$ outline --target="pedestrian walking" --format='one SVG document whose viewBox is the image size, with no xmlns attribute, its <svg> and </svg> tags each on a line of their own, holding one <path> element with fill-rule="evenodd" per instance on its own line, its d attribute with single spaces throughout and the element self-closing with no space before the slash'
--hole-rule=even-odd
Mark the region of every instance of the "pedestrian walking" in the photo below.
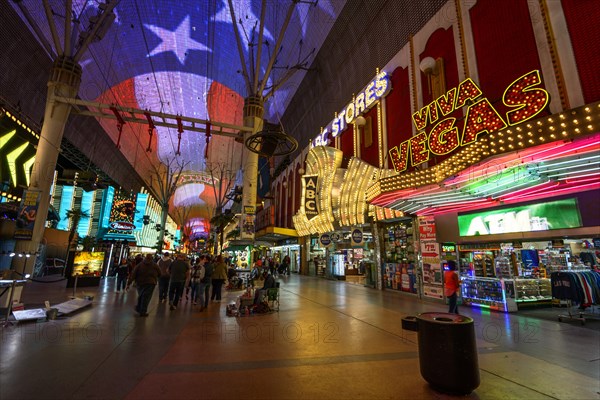
<svg viewBox="0 0 600 400">
<path fill-rule="evenodd" d="M 200 293 L 201 280 L 204 278 L 205 272 L 202 259 L 198 257 L 192 268 L 190 278 L 191 296 L 192 304 L 197 305 L 199 296 L 201 299 L 205 293 Z"/>
<path fill-rule="evenodd" d="M 129 270 L 130 268 L 128 260 L 126 258 L 122 258 L 121 261 L 116 270 L 117 283 L 116 288 L 116 292 L 120 292 L 120 291 L 125 289 L 129 275 Z"/>
<path fill-rule="evenodd" d="M 170 276 L 169 270 L 172 260 L 168 252 L 165 252 L 161 259 L 157 262 L 161 272 L 159 279 L 159 299 L 161 303 L 165 303 L 168 297 Z"/>
<path fill-rule="evenodd" d="M 221 293 L 222 287 L 227 278 L 227 266 L 223 260 L 222 255 L 218 255 L 215 262 L 213 272 L 211 277 L 212 279 L 212 284 L 213 288 L 211 298 L 213 301 L 220 302 L 221 300 Z"/>
<path fill-rule="evenodd" d="M 206 255 L 205 258 L 204 267 L 205 271 L 204 278 L 201 279 L 201 283 L 200 290 L 201 294 L 200 298 L 202 307 L 201 308 L 201 312 L 208 307 L 210 296 L 210 292 L 212 279 L 212 275 L 214 270 L 214 266 L 213 261 L 210 256 Z"/>
<path fill-rule="evenodd" d="M 175 310 L 177 307 L 182 296 L 186 281 L 188 280 L 190 272 L 190 266 L 186 259 L 186 255 L 181 253 L 177 255 L 176 260 L 171 263 L 169 273 L 170 273 L 169 292 L 169 302 L 171 310 Z"/>
<path fill-rule="evenodd" d="M 126 289 L 127 291 L 134 281 L 137 289 L 138 298 L 135 310 L 142 317 L 148 316 L 148 306 L 152 297 L 154 289 L 158 281 L 158 277 L 160 276 L 160 270 L 157 264 L 153 262 L 153 258 L 151 254 L 148 254 L 140 264 L 138 264 L 130 275 L 127 284 Z"/>
</svg>

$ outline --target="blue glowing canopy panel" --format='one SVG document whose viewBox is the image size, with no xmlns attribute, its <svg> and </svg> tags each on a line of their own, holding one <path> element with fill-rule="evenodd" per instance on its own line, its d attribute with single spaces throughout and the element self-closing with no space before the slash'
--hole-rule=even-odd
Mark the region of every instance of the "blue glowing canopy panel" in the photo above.
<svg viewBox="0 0 600 400">
<path fill-rule="evenodd" d="M 195 0 L 120 0 L 114 10 L 114 19 L 101 33 L 102 38 L 95 38 L 80 61 L 83 71 L 79 97 L 86 100 L 239 125 L 243 124 L 243 98 L 249 95 L 238 50 L 228 0 L 201 1 Z M 258 68 L 260 80 L 264 76 L 270 57 L 277 52 L 277 61 L 266 83 L 263 94 L 267 93 L 294 68 L 295 74 L 283 83 L 265 105 L 265 119 L 279 121 L 312 61 L 312 57 L 318 52 L 346 1 L 342 0 L 297 1 L 280 47 L 274 48 L 293 0 L 267 0 L 264 22 L 263 48 L 257 68 L 257 52 L 262 0 L 231 0 L 242 39 L 241 47 L 250 74 Z M 150 142 L 147 125 L 127 123 L 120 142 L 122 153 L 143 177 L 147 178 L 152 165 L 177 157 L 186 167 L 186 174 L 205 174 L 209 164 L 227 164 L 229 169 L 235 171 L 241 168 L 242 145 L 229 138 L 213 135 L 208 145 L 204 133 L 183 132 L 179 140 L 177 129 L 157 126 L 149 153 L 145 151 Z M 102 1 L 72 0 L 74 20 L 73 49 L 85 37 L 81 35 L 97 20 L 104 5 Z M 177 202 L 209 209 L 214 206 L 214 185 L 196 181 L 178 189 Z M 42 31 L 48 43 L 54 44 L 42 3 L 37 0 L 23 0 L 22 4 Z M 64 41 L 64 0 L 49 0 L 60 42 Z M 99 121 L 109 136 L 117 143 L 118 131 L 114 120 L 104 119 Z M 9 2 L 27 25 L 26 19 L 15 2 Z M 197 216 L 207 218 L 208 211 Z M 298 68 L 300 61 L 304 67 Z"/>
</svg>

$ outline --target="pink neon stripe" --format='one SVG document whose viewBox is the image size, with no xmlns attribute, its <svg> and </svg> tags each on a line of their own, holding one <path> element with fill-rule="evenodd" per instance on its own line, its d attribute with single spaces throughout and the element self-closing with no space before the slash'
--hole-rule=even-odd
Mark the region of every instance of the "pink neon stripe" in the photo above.
<svg viewBox="0 0 600 400">
<path fill-rule="evenodd" d="M 510 193 L 505 196 L 501 196 L 502 201 L 506 200 L 510 200 L 514 198 L 517 198 L 523 195 L 530 195 L 541 191 L 550 189 L 550 188 L 559 186 L 562 183 L 558 182 L 544 182 L 542 184 Z"/>
<path fill-rule="evenodd" d="M 600 182 L 595 183 L 582 185 L 578 185 L 566 188 L 543 193 L 544 194 L 535 194 L 528 196 L 522 196 L 516 199 L 512 200 L 505 200 L 504 203 L 513 203 L 525 201 L 530 200 L 536 200 L 551 197 L 557 196 L 561 193 L 567 194 L 577 192 L 590 190 L 600 188 Z"/>
<path fill-rule="evenodd" d="M 433 208 L 432 211 L 435 214 L 439 214 L 446 213 L 452 211 L 461 211 L 480 208 L 486 205 L 494 205 L 498 202 L 486 199 L 482 199 L 480 200 L 467 202 L 457 203 L 450 205 L 446 205 L 442 207 L 437 208 Z"/>
<path fill-rule="evenodd" d="M 532 161 L 542 161 L 557 157 L 562 155 L 566 157 L 572 153 L 576 153 L 580 151 L 589 147 L 593 147 L 590 151 L 600 149 L 600 134 L 595 134 L 590 137 L 583 139 L 563 144 L 562 146 L 552 146 L 549 150 L 544 149 L 544 150 L 538 153 L 531 155 Z M 548 152 L 549 154 L 542 156 L 540 154 Z M 538 157 L 533 158 L 536 154 Z"/>
</svg>

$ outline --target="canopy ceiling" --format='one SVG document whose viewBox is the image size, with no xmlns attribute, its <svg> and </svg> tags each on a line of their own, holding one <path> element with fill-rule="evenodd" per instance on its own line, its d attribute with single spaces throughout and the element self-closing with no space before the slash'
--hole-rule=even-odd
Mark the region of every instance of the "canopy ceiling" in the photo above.
<svg viewBox="0 0 600 400">
<path fill-rule="evenodd" d="M 78 97 L 85 100 L 241 125 L 243 100 L 247 95 L 229 7 L 227 0 L 119 0 L 114 10 L 116 18 L 101 40 L 93 41 L 80 63 L 84 71 Z M 217 166 L 228 171 L 228 179 L 240 179 L 242 145 L 229 138 L 213 136 L 208 147 L 204 133 L 182 132 L 178 156 L 178 133 L 176 129 L 157 127 L 151 145 L 147 124 L 125 124 L 120 142 L 122 152 L 150 186 L 153 166 L 175 159 L 175 164 L 185 164 L 186 179 L 172 199 L 172 206 L 194 206 L 191 213 L 196 229 L 206 229 L 205 219 L 209 219 L 215 204 L 214 188 L 206 179 L 208 166 Z M 347 0 L 297 1 L 264 94 L 294 66 L 303 66 L 265 103 L 265 118 L 272 122 L 278 122 L 311 63 Z M 232 0 L 233 7 L 241 32 L 244 55 L 251 75 L 257 48 L 261 0 Z M 266 0 L 265 28 L 259 75 L 261 79 L 285 20 L 291 0 Z M 75 44 L 81 31 L 85 31 L 99 13 L 100 2 L 96 0 L 72 0 L 72 7 L 75 24 L 72 38 Z M 39 0 L 23 0 L 23 4 L 50 44 L 53 41 L 44 9 Z M 59 37 L 63 40 L 66 0 L 49 0 Z M 104 119 L 100 123 L 116 144 L 119 138 L 115 120 Z M 10 3 L 26 22 L 25 17 L 14 1 Z"/>
</svg>

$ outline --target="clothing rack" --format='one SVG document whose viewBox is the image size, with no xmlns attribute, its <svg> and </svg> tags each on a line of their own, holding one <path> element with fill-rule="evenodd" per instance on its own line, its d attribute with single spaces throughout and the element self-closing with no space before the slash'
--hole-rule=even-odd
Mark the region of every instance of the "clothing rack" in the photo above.
<svg viewBox="0 0 600 400">
<path fill-rule="evenodd" d="M 553 298 L 567 301 L 568 314 L 560 314 L 557 316 L 560 323 L 563 319 L 576 320 L 580 321 L 583 326 L 586 321 L 586 317 L 596 319 L 600 318 L 599 314 L 583 312 L 587 308 L 600 303 L 600 272 L 594 270 L 587 269 L 583 270 L 560 271 L 551 273 L 552 294 Z M 572 308 L 578 304 L 578 311 L 572 312 Z"/>
</svg>

